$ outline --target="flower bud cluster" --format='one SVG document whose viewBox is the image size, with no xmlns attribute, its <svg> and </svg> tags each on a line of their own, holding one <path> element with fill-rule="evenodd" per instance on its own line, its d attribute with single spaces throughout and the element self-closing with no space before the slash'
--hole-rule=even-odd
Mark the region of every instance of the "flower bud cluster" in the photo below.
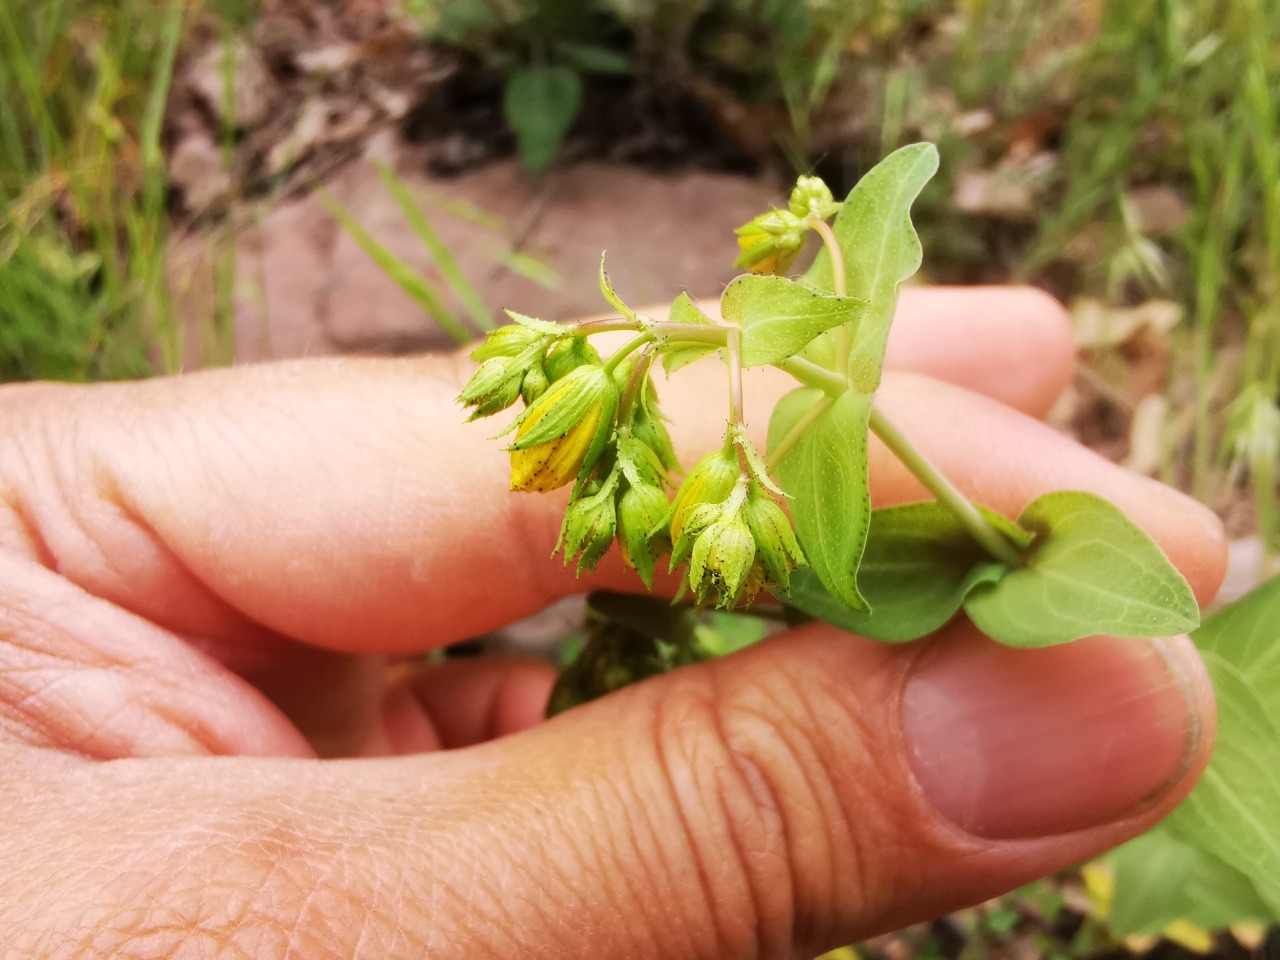
<svg viewBox="0 0 1280 960">
<path fill-rule="evenodd" d="M 819 177 L 803 176 L 798 179 L 789 199 L 788 210 L 776 208 L 755 218 L 735 231 L 741 253 L 734 265 L 758 274 L 785 274 L 795 262 L 803 246 L 813 218 L 826 219 L 835 214 L 839 208 L 825 183 Z"/>
<path fill-rule="evenodd" d="M 656 560 L 671 552 L 670 571 L 687 562 L 686 580 L 700 604 L 712 600 L 728 608 L 773 584 L 786 590 L 792 570 L 804 560 L 788 519 L 773 495 L 781 496 L 740 424 L 731 426 L 723 449 L 704 458 L 687 476 L 671 502 L 672 474 L 681 471 L 649 377 L 653 346 L 635 358 L 623 351 L 608 363 L 575 331 L 512 313 L 516 324 L 496 330 L 471 356 L 481 365 L 458 399 L 472 409 L 472 419 L 497 413 L 523 399 L 525 407 L 503 433 L 515 433 L 509 446 L 512 490 L 546 492 L 574 484 L 555 550 L 568 562 L 576 558 L 578 572 L 593 570 L 616 539 L 623 560 L 652 589 Z M 796 217 L 788 211 L 773 211 L 780 216 Z"/>
<path fill-rule="evenodd" d="M 791 572 L 805 561 L 787 517 L 772 495 L 773 485 L 758 467 L 756 455 L 738 455 L 746 438 L 731 436 L 731 442 L 722 450 L 708 456 L 692 469 L 677 493 L 668 517 L 672 543 L 671 570 L 688 561 L 687 582 L 700 604 L 714 597 L 718 606 L 728 608 L 753 598 L 760 590 L 772 585 L 788 589 Z"/>
<path fill-rule="evenodd" d="M 578 572 L 593 569 L 616 537 L 624 562 L 635 570 L 648 587 L 652 588 L 655 561 L 671 548 L 664 521 L 669 508 L 670 471 L 679 469 L 670 440 L 654 401 L 652 384 L 646 369 L 636 372 L 629 363 L 617 371 L 618 379 L 624 383 L 634 379 L 635 383 L 628 407 L 594 473 L 577 487 L 565 516 L 557 549 L 564 551 L 566 562 L 576 555 Z"/>
</svg>

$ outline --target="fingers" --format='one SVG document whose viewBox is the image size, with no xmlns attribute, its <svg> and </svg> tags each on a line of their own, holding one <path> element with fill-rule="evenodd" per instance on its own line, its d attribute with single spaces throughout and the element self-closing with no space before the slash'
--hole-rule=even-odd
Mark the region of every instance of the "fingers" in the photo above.
<svg viewBox="0 0 1280 960">
<path fill-rule="evenodd" d="M 143 384 L 5 394 L 8 434 L 0 436 L 0 500 L 16 504 L 36 554 L 83 588 L 173 631 L 251 650 L 279 635 L 347 652 L 410 652 L 485 632 L 589 585 L 634 588 L 635 582 L 613 552 L 595 577 L 581 582 L 552 555 L 565 497 L 509 493 L 507 466 L 487 420 L 463 426 L 453 402 L 458 380 L 442 360 L 337 360 L 274 365 Z M 1226 548 L 1218 522 L 1202 507 L 1155 482 L 1122 471 L 1027 417 L 973 393 L 906 373 L 886 376 L 880 400 L 901 428 L 971 497 L 1011 516 L 1042 491 L 1090 489 L 1130 510 L 1184 572 L 1202 599 L 1212 595 L 1222 576 Z M 677 419 L 679 446 L 687 464 L 722 441 L 724 422 L 720 402 L 723 371 L 697 365 L 664 386 L 663 402 Z M 872 446 L 872 500 L 882 504 L 922 497 L 924 492 L 883 449 Z M 748 392 L 748 418 L 761 443 L 771 402 L 792 386 L 777 370 L 755 377 Z"/>
<path fill-rule="evenodd" d="M 314 756 L 306 741 L 280 712 L 255 689 L 179 639 L 80 590 L 51 571 L 0 552 L 0 740 L 92 759 L 222 754 L 300 757 Z"/>
<path fill-rule="evenodd" d="M 24 781 L 44 793 L 40 804 L 5 801 L 15 870 L 0 880 L 2 902 L 28 908 L 11 926 L 26 955 L 45 955 L 55 926 L 30 910 L 33 889 L 58 909 L 57 936 L 76 938 L 122 956 L 144 944 L 160 953 L 193 942 L 246 944 L 274 956 L 286 945 L 315 944 L 314 955 L 395 957 L 722 958 L 803 956 L 977 902 L 1090 856 L 1151 826 L 1185 795 L 1206 762 L 1214 726 L 1208 683 L 1189 642 L 1154 644 L 1098 638 L 1035 652 L 996 647 L 960 625 L 930 643 L 898 648 L 867 643 L 812 625 L 721 661 L 679 670 L 482 748 L 413 759 L 318 764 L 226 761 L 215 776 L 207 763 L 151 761 L 127 769 L 107 765 Z M 84 871 L 119 878 L 107 889 L 77 881 Z M 106 817 L 115 826 L 109 844 L 94 826 Z M 47 864 L 78 863 L 70 875 Z M 92 801 L 93 818 L 75 805 Z M 236 911 L 209 908 L 232 900 Z"/>
<path fill-rule="evenodd" d="M 406 669 L 392 679 L 386 701 L 387 753 L 400 754 L 466 747 L 528 729 L 542 721 L 556 672 L 547 663 L 535 660 L 488 658 L 449 660 L 441 664 Z"/>
<path fill-rule="evenodd" d="M 885 364 L 893 369 L 924 374 L 982 394 L 1038 418 L 1046 415 L 1073 377 L 1075 366 L 1075 347 L 1068 315 L 1057 301 L 1038 289 L 1007 287 L 976 288 L 969 296 L 955 298 L 947 288 L 923 288 L 904 292 L 900 314 L 891 330 Z"/>
</svg>

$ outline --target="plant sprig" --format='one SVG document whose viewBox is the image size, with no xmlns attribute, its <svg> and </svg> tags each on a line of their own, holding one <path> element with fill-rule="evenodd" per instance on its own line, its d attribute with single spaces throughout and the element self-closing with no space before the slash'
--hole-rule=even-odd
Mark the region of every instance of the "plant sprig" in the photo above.
<svg viewBox="0 0 1280 960">
<path fill-rule="evenodd" d="M 899 149 L 866 175 L 841 205 L 815 177 L 800 177 L 785 209 L 771 209 L 737 230 L 743 274 L 726 286 L 716 321 L 681 293 L 664 322 L 640 315 L 617 294 L 601 262 L 599 288 L 618 316 L 562 326 L 508 312 L 515 325 L 497 329 L 472 355 L 481 365 L 459 399 L 481 417 L 525 403 L 509 427 L 513 490 L 543 492 L 573 484 L 557 548 L 582 571 L 594 568 L 616 539 L 624 559 L 651 589 L 656 560 L 665 554 L 699 604 L 738 607 L 768 588 L 798 610 L 879 640 L 910 641 L 937 629 L 963 609 L 988 635 L 1005 644 L 1040 647 L 1102 632 L 1146 638 L 1185 631 L 1199 622 L 1191 588 L 1149 537 L 1114 507 L 1088 492 L 1054 492 L 1035 500 L 1015 522 L 970 501 L 875 404 L 899 288 L 920 267 L 922 252 L 910 218 L 910 206 L 937 169 L 937 152 L 930 143 Z M 675 483 L 680 470 L 657 403 L 651 367 L 659 359 L 669 375 L 696 359 L 718 353 L 727 368 L 726 440 Z M 935 501 L 873 512 L 868 491 L 869 435 L 875 434 L 935 497 Z M 743 368 L 774 365 L 798 381 L 772 412 L 765 456 L 750 441 L 743 418 Z M 601 357 L 588 340 L 609 331 L 628 331 L 633 337 L 608 357 Z M 802 276 L 787 277 L 812 232 L 822 241 L 818 254 Z"/>
</svg>

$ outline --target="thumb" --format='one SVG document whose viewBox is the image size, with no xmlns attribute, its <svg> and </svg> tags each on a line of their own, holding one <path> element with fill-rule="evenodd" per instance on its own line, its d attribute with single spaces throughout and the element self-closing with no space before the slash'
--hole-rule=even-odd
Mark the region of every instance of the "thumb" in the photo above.
<svg viewBox="0 0 1280 960">
<path fill-rule="evenodd" d="M 32 957 L 70 937 L 110 944 L 113 955 L 176 955 L 185 945 L 217 944 L 255 954 L 403 958 L 717 958 L 802 956 L 978 902 L 1113 846 L 1154 824 L 1185 795 L 1207 761 L 1214 725 L 1210 688 L 1190 641 L 1146 642 L 1098 638 L 1034 652 L 998 647 L 962 623 L 924 645 L 878 646 L 814 624 L 720 661 L 681 669 L 488 745 L 422 757 L 325 763 L 251 758 L 145 759 L 76 767 L 40 766 L 7 778 L 5 846 L 20 869 L 6 880 L 23 910 L 0 913 L 0 942 L 26 944 Z"/>
<path fill-rule="evenodd" d="M 533 873 L 513 900 L 546 909 L 548 892 L 574 896 L 556 915 L 578 931 L 597 930 L 601 942 L 629 944 L 617 956 L 720 957 L 809 955 L 990 898 L 1118 844 L 1155 823 L 1187 793 L 1208 759 L 1214 723 L 1211 689 L 1195 649 L 1187 639 L 1150 643 L 1101 637 L 1062 647 L 1027 652 L 1000 647 L 962 623 L 925 646 L 872 645 L 819 625 L 801 629 L 736 657 L 677 672 L 530 732 L 514 763 L 525 786 L 510 817 L 509 853 L 523 834 L 528 858 L 556 854 L 560 884 L 547 890 Z M 561 944 L 556 956 L 592 956 L 586 945 Z"/>
</svg>

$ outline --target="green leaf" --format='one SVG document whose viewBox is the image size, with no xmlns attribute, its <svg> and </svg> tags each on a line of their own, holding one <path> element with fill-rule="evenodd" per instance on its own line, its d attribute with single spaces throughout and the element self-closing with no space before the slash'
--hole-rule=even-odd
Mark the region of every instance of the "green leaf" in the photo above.
<svg viewBox="0 0 1280 960">
<path fill-rule="evenodd" d="M 1110 909 L 1109 926 L 1117 935 L 1144 934 L 1157 935 L 1175 920 L 1185 920 L 1207 929 L 1219 929 L 1245 919 L 1267 923 L 1274 915 L 1263 902 L 1249 877 L 1210 854 L 1178 839 L 1166 826 L 1162 825 L 1124 845 L 1106 856 L 1115 871 L 1115 890 Z"/>
<path fill-rule="evenodd" d="M 769 431 L 769 449 L 775 451 L 796 425 L 821 404 L 826 407 L 799 436 L 777 464 L 775 473 L 790 496 L 790 507 L 800 545 L 813 571 L 832 595 L 847 606 L 866 611 L 870 608 L 857 587 L 857 572 L 866 541 L 871 512 L 868 486 L 867 431 L 873 396 L 848 390 L 829 404 L 822 392 L 803 388 L 786 395 L 775 408 Z"/>
<path fill-rule="evenodd" d="M 717 351 L 720 347 L 710 344 L 689 343 L 662 349 L 662 362 L 668 376 L 683 367 Z M 682 293 L 673 301 L 668 320 L 674 323 L 712 325 L 711 319 L 697 307 L 687 293 Z"/>
<path fill-rule="evenodd" d="M 556 45 L 556 51 L 564 62 L 585 74 L 614 75 L 629 75 L 632 71 L 631 57 L 622 52 L 604 45 L 561 41 Z"/>
<path fill-rule="evenodd" d="M 1008 569 L 990 558 L 946 508 L 933 501 L 872 511 L 866 547 L 858 574 L 858 589 L 872 609 L 870 613 L 849 608 L 828 593 L 813 572 L 800 567 L 794 574 L 787 601 L 802 611 L 862 637 L 889 642 L 905 642 L 924 637 L 945 625 L 958 612 L 967 594 L 980 584 L 998 581 Z"/>
<path fill-rule="evenodd" d="M 871 305 L 854 331 L 850 368 L 851 382 L 856 389 L 870 394 L 878 389 L 888 334 L 896 308 L 898 286 L 918 270 L 922 259 L 921 245 L 910 219 L 911 205 L 938 168 L 938 152 L 931 143 L 919 143 L 896 150 L 865 175 L 852 190 L 832 226 L 844 254 L 848 296 L 866 300 Z M 834 291 L 834 278 L 830 256 L 824 247 L 803 279 L 805 283 L 825 291 Z M 818 353 L 831 351 L 825 342 L 818 347 Z"/>
<path fill-rule="evenodd" d="M 563 137 L 574 120 L 581 102 L 582 86 L 580 75 L 570 66 L 557 65 L 542 67 L 525 67 L 514 71 L 508 76 L 504 92 L 504 118 L 516 135 L 520 157 L 529 170 L 536 172 L 544 170 L 551 162 Z"/>
<path fill-rule="evenodd" d="M 1241 599 L 1211 615 L 1192 636 L 1200 648 L 1215 689 L 1218 717 L 1216 748 L 1206 772 L 1186 801 L 1154 830 L 1107 856 L 1116 867 L 1116 890 L 1113 921 L 1119 932 L 1155 930 L 1180 917 L 1214 929 L 1245 919 L 1269 923 L 1280 922 L 1280 683 L 1280 578 L 1273 578 Z"/>
<path fill-rule="evenodd" d="M 1020 526 L 1036 534 L 1025 568 L 1011 571 L 997 583 L 977 586 L 965 600 L 965 611 L 980 630 L 1001 643 L 1022 647 L 1042 647 L 1100 634 L 1134 637 L 1161 637 L 1188 631 L 1198 624 L 1198 607 L 1189 585 L 1150 537 L 1113 505 L 1091 493 L 1069 491 L 1049 493 L 1032 502 L 1017 520 Z"/>
<path fill-rule="evenodd" d="M 749 275 L 738 276 L 725 290 L 720 304 L 723 318 L 742 327 L 742 362 L 745 367 L 774 363 L 797 354 L 813 339 L 826 331 L 858 319 L 869 305 L 863 300 L 826 294 L 782 277 Z"/>
<path fill-rule="evenodd" d="M 1165 822 L 1176 837 L 1214 854 L 1226 863 L 1249 876 L 1274 917 L 1280 918 L 1280 691 L 1261 687 L 1234 665 L 1213 652 L 1205 651 L 1204 658 L 1214 685 L 1218 708 L 1218 738 L 1210 765 L 1189 798 Z M 1280 629 L 1273 620 L 1269 629 L 1275 640 Z"/>
<path fill-rule="evenodd" d="M 445 44 L 464 47 L 482 45 L 487 37 L 502 27 L 504 23 L 486 0 L 452 0 L 440 6 L 434 27 L 430 32 L 431 38 Z"/>
</svg>

